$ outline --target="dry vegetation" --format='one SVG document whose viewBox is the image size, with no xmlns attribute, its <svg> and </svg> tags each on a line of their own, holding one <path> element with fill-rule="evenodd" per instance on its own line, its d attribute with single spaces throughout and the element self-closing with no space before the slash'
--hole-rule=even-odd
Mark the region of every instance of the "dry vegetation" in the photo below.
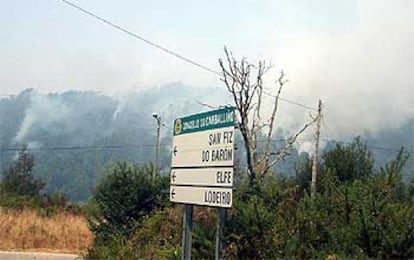
<svg viewBox="0 0 414 260">
<path fill-rule="evenodd" d="M 85 252 L 87 248 L 91 245 L 93 238 L 89 230 L 84 217 L 65 213 L 59 213 L 52 217 L 41 217 L 32 210 L 13 211 L 3 210 L 0 207 L 0 249 L 5 250 L 30 250 L 53 251 L 72 253 L 80 253 Z"/>
</svg>

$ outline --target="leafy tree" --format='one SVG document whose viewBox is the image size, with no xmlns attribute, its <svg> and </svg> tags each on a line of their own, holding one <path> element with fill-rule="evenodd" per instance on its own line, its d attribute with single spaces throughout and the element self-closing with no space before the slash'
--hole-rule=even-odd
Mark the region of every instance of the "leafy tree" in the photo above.
<svg viewBox="0 0 414 260">
<path fill-rule="evenodd" d="M 342 167 L 324 168 L 323 189 L 312 198 L 298 184 L 305 183 L 304 178 L 276 178 L 270 173 L 261 182 L 251 186 L 249 176 L 244 176 L 236 184 L 233 208 L 229 212 L 224 234 L 226 245 L 224 257 L 230 259 L 365 259 L 369 258 L 400 259 L 412 259 L 414 255 L 414 219 L 413 186 L 403 182 L 401 176 L 407 157 L 402 149 L 396 158 L 377 171 L 368 167 L 373 160 L 368 160 L 367 151 L 351 145 L 341 147 L 342 152 L 353 147 L 352 153 L 362 153 L 337 158 L 360 158 L 344 164 L 346 169 L 354 169 L 361 164 L 369 169 L 363 177 L 354 177 L 340 182 L 338 175 L 332 174 Z M 99 218 L 92 219 L 97 228 L 95 245 L 88 255 L 91 259 L 175 259 L 180 258 L 181 211 L 179 207 L 162 207 L 164 202 L 163 197 L 158 196 L 167 185 L 168 179 L 159 179 L 155 185 L 151 181 L 151 169 L 128 166 L 124 163 L 116 166 L 109 175 L 102 180 L 94 194 L 94 200 L 98 199 L 102 205 L 95 204 Z M 208 259 L 213 257 L 215 216 L 209 209 L 195 210 L 194 216 L 195 226 L 193 237 L 193 256 L 197 259 Z M 298 172 L 309 173 L 309 160 L 304 156 L 302 166 L 298 164 Z"/>
<path fill-rule="evenodd" d="M 414 258 L 414 211 L 413 198 L 410 194 L 409 186 L 402 181 L 402 172 L 408 158 L 402 148 L 395 159 L 387 163 L 380 170 L 378 174 L 370 178 L 364 183 L 356 183 L 359 187 L 353 199 L 357 214 L 354 218 L 353 228 L 357 233 L 357 237 L 354 242 L 359 245 L 367 255 L 371 257 L 392 258 Z"/>
<path fill-rule="evenodd" d="M 128 165 L 124 162 L 118 164 L 113 168 L 111 173 L 102 179 L 98 184 L 92 198 L 91 202 L 93 209 L 89 217 L 89 223 L 92 231 L 95 235 L 95 242 L 99 245 L 110 241 L 114 234 L 119 234 L 120 237 L 127 238 L 133 233 L 135 228 L 143 218 L 162 205 L 167 199 L 167 192 L 165 192 L 167 185 L 165 178 L 159 179 L 154 183 L 151 180 L 151 169 L 146 167 L 139 168 L 139 167 Z"/>
<path fill-rule="evenodd" d="M 322 175 L 327 174 L 333 174 L 339 182 L 346 182 L 364 178 L 370 176 L 373 172 L 374 161 L 371 153 L 367 147 L 365 143 L 364 145 L 358 136 L 350 145 L 337 144 L 335 148 L 325 153 L 322 157 L 323 160 L 322 165 Z"/>
<path fill-rule="evenodd" d="M 309 191 L 310 187 L 312 168 L 312 161 L 308 153 L 301 153 L 297 159 L 296 167 L 296 181 L 298 184 L 301 191 L 305 190 Z"/>
<path fill-rule="evenodd" d="M 281 177 L 276 181 L 274 176 L 268 174 L 261 184 L 256 183 L 253 187 L 249 180 L 245 178 L 237 187 L 235 193 L 233 207 L 230 212 L 228 221 L 225 227 L 225 237 L 227 245 L 226 252 L 226 257 L 238 259 L 270 259 L 275 257 L 276 253 L 274 230 L 276 222 L 276 215 L 277 209 L 282 198 L 290 193 L 290 188 L 282 187 L 286 184 Z M 285 194 L 282 190 L 289 190 Z"/>
<path fill-rule="evenodd" d="M 306 187 L 306 182 L 302 175 L 310 175 L 309 162 L 305 156 L 297 168 L 298 173 L 294 182 L 287 180 L 266 178 L 262 185 L 251 186 L 244 183 L 237 186 L 234 199 L 234 205 L 229 216 L 226 231 L 227 248 L 226 256 L 230 258 L 261 259 L 324 259 L 332 257 L 336 259 L 394 258 L 401 259 L 411 259 L 414 255 L 414 211 L 412 187 L 402 181 L 401 175 L 407 158 L 402 150 L 394 160 L 389 162 L 376 173 L 372 166 L 373 161 L 370 157 L 365 145 L 356 140 L 353 145 L 336 147 L 336 151 L 327 157 L 330 167 L 324 168 L 324 177 L 321 184 L 324 188 L 313 199 L 306 193 L 302 194 L 302 185 Z M 347 178 L 340 180 L 338 172 Z M 335 161 L 329 157 L 335 155 Z"/>
<path fill-rule="evenodd" d="M 29 152 L 26 145 L 24 145 L 19 152 L 17 160 L 14 162 L 4 174 L 2 181 L 1 186 L 2 191 L 7 193 L 11 195 L 24 196 L 34 197 L 39 196 L 41 191 L 45 184 L 40 180 L 36 178 L 33 173 L 34 162 L 34 158 Z"/>
<path fill-rule="evenodd" d="M 346 258 L 362 257 L 381 258 L 394 258 L 401 259 L 412 258 L 414 253 L 414 208 L 409 186 L 402 182 L 401 173 L 407 158 L 402 150 L 395 159 L 388 163 L 376 173 L 372 170 L 362 178 L 355 177 L 352 182 L 350 178 L 344 182 L 339 181 L 338 175 L 334 175 L 335 169 L 330 168 L 323 180 L 323 189 L 314 200 L 307 196 L 300 200 L 293 214 L 287 214 L 290 210 L 282 209 L 282 221 L 277 222 L 286 223 L 286 227 L 281 226 L 282 236 L 284 227 L 287 233 L 291 230 L 291 236 L 285 236 L 286 242 L 283 252 L 287 252 L 286 257 L 294 255 L 298 257 L 310 258 L 314 257 L 321 258 L 331 254 L 342 256 Z M 353 160 L 353 165 L 347 162 L 348 169 L 353 169 L 360 164 L 361 160 Z M 366 154 L 364 149 L 355 149 L 354 152 L 361 151 Z M 346 159 L 358 157 L 357 156 L 343 157 Z"/>
</svg>

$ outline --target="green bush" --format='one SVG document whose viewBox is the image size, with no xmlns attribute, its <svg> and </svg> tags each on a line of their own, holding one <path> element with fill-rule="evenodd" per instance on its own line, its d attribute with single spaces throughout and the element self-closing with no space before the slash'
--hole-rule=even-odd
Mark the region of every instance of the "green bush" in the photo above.
<svg viewBox="0 0 414 260">
<path fill-rule="evenodd" d="M 180 242 L 181 244 L 181 224 L 182 214 L 181 216 L 182 209 L 178 206 L 173 208 L 167 208 L 143 219 L 140 226 L 136 230 L 132 238 L 129 243 L 129 246 L 134 253 L 135 259 L 180 259 L 181 255 Z"/>
<path fill-rule="evenodd" d="M 7 209 L 20 210 L 26 208 L 40 208 L 41 206 L 41 198 L 37 196 L 36 197 L 26 196 L 19 196 L 12 194 L 7 193 L 0 191 L 0 207 L 6 208 Z"/>
<path fill-rule="evenodd" d="M 326 152 L 322 157 L 322 178 L 325 172 L 329 172 L 335 175 L 339 182 L 346 182 L 365 178 L 373 174 L 374 160 L 371 153 L 367 147 L 365 143 L 364 145 L 358 137 L 352 143 L 347 145 L 337 144 L 334 149 Z"/>
<path fill-rule="evenodd" d="M 318 184 L 318 192 L 314 197 L 309 196 L 306 178 L 310 179 L 309 161 L 305 158 L 303 169 L 298 170 L 298 175 L 292 179 L 277 177 L 269 175 L 259 182 L 251 184 L 247 176 L 238 180 L 235 186 L 233 206 L 228 212 L 228 219 L 224 228 L 225 248 L 224 257 L 228 259 L 366 259 L 370 258 L 391 259 L 414 259 L 414 177 L 411 183 L 404 183 L 401 176 L 407 157 L 402 149 L 397 157 L 378 170 L 372 169 L 373 161 L 365 146 L 356 140 L 354 144 L 347 146 L 340 145 L 324 155 L 320 169 L 322 174 Z M 102 217 L 91 219 L 96 228 L 97 243 L 88 256 L 93 259 L 180 259 L 181 229 L 182 210 L 177 206 L 173 207 L 169 206 L 166 194 L 161 192 L 168 187 L 168 179 L 160 180 L 152 184 L 150 169 L 140 168 L 119 164 L 101 183 L 94 194 L 95 216 Z M 214 255 L 214 242 L 216 218 L 215 210 L 203 207 L 195 209 L 192 255 L 195 259 L 211 259 Z"/>
<path fill-rule="evenodd" d="M 40 191 L 41 191 L 45 184 L 40 180 L 34 177 L 33 170 L 34 164 L 34 160 L 33 156 L 29 153 L 26 146 L 23 146 L 19 152 L 17 160 L 13 162 L 9 169 L 4 172 L 1 184 L 1 188 L 2 192 L 17 196 L 35 197 L 40 195 Z"/>
<path fill-rule="evenodd" d="M 228 221 L 225 226 L 225 237 L 227 244 L 225 256 L 230 258 L 261 259 L 271 258 L 275 256 L 275 240 L 274 231 L 276 210 L 282 196 L 278 184 L 272 176 L 268 176 L 261 185 L 256 185 L 252 187 L 249 183 L 247 178 L 243 180 L 234 192 L 233 207 L 230 211 Z"/>
<path fill-rule="evenodd" d="M 88 223 L 95 236 L 95 244 L 88 254 L 92 259 L 94 254 L 96 256 L 103 247 L 111 245 L 115 251 L 105 250 L 108 255 L 111 251 L 114 257 L 118 254 L 118 246 L 125 244 L 141 224 L 142 220 L 156 210 L 166 204 L 168 200 L 167 181 L 163 178 L 157 178 L 154 182 L 152 179 L 152 169 L 147 167 L 139 167 L 128 165 L 125 163 L 118 163 L 98 184 L 93 194 L 89 207 Z M 106 258 L 103 254 L 102 257 Z"/>
</svg>

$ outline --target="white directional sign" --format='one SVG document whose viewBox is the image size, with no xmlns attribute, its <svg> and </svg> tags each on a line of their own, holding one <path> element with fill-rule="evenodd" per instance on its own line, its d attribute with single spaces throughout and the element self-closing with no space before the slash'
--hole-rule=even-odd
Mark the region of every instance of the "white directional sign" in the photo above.
<svg viewBox="0 0 414 260">
<path fill-rule="evenodd" d="M 182 186 L 170 186 L 170 200 L 173 202 L 202 205 L 206 206 L 223 207 L 228 208 L 232 206 L 232 188 L 210 187 L 183 186 Z"/>
<path fill-rule="evenodd" d="M 223 128 L 208 130 L 175 136 L 173 140 L 173 144 L 172 167 L 187 167 L 210 166 L 233 166 L 234 158 L 234 153 L 233 149 L 234 143 L 234 126 Z"/>
<path fill-rule="evenodd" d="M 172 169 L 170 174 L 171 180 L 170 179 L 171 184 L 176 185 L 208 186 L 231 187 L 233 186 L 233 167 L 212 167 L 210 168 L 178 168 Z"/>
<path fill-rule="evenodd" d="M 174 131 L 170 180 L 170 199 L 172 202 L 192 204 L 220 207 L 231 207 L 232 203 L 233 170 L 234 162 L 234 108 L 230 107 L 176 119 L 174 125 Z"/>
</svg>

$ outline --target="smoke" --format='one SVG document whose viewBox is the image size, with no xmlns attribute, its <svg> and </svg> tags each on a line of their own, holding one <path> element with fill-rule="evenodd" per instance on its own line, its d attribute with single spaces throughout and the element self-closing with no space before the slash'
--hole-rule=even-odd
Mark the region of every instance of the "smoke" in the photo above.
<svg viewBox="0 0 414 260">
<path fill-rule="evenodd" d="M 355 21 L 338 30 L 314 29 L 293 30 L 275 38 L 279 41 L 267 53 L 272 53 L 271 57 L 276 68 L 283 68 L 289 80 L 282 94 L 284 97 L 316 108 L 318 98 L 322 98 L 323 106 L 322 138 L 333 139 L 345 139 L 368 132 L 375 134 L 382 129 L 389 130 L 397 129 L 403 123 L 414 117 L 414 97 L 412 65 L 414 61 L 414 32 L 412 28 L 414 21 L 414 1 L 406 0 L 393 1 L 383 0 L 359 0 Z M 174 117 L 200 112 L 207 109 L 200 106 L 197 101 L 214 106 L 228 103 L 229 98 L 223 84 L 216 88 L 174 87 L 153 88 L 144 91 L 139 95 L 121 97 L 111 112 L 112 120 L 125 116 L 125 111 L 131 114 L 143 114 L 142 119 L 154 123 L 151 115 L 153 111 L 161 115 L 165 124 L 171 127 Z M 34 125 L 46 129 L 55 122 L 65 122 L 65 116 L 72 110 L 57 97 L 43 96 L 33 93 L 30 106 L 15 138 L 16 143 L 24 141 Z M 310 121 L 309 112 L 315 115 L 315 111 L 281 101 L 275 128 L 283 128 L 291 133 L 301 128 L 305 122 Z M 312 138 L 312 129 L 308 129 L 301 139 L 308 139 Z M 78 85 L 93 84 L 86 80 L 79 79 Z M 272 99 L 266 96 L 266 103 L 270 111 Z M 120 85 L 130 85 L 137 80 L 135 76 L 126 83 Z M 117 90 L 115 81 L 108 81 L 108 85 Z M 79 114 L 72 126 L 82 119 L 83 114 Z M 275 39 L 262 39 L 269 43 Z M 128 69 L 125 74 L 133 74 Z M 97 73 L 85 73 L 92 76 Z"/>
<path fill-rule="evenodd" d="M 301 143 L 299 143 L 301 144 L 297 146 L 297 149 L 299 154 L 305 152 L 303 153 L 313 154 L 314 146 L 313 142 L 309 141 L 305 141 Z"/>
<path fill-rule="evenodd" d="M 15 142 L 20 143 L 26 142 L 29 134 L 34 126 L 41 129 L 49 130 L 52 123 L 56 123 L 64 121 L 67 116 L 70 112 L 69 107 L 60 100 L 59 96 L 52 98 L 51 95 L 42 95 L 36 92 L 31 92 L 30 104 L 27 110 L 20 128 L 16 135 L 14 139 Z M 39 146 L 40 144 L 36 142 L 31 142 L 30 144 L 35 146 Z"/>
<path fill-rule="evenodd" d="M 125 95 L 115 95 L 114 98 L 117 102 L 116 108 L 112 116 L 112 120 L 116 120 L 122 111 L 126 108 L 127 102 L 127 96 Z"/>
<path fill-rule="evenodd" d="M 358 22 L 342 31 L 321 32 L 316 30 L 311 32 L 294 32 L 287 36 L 283 46 L 274 50 L 277 65 L 284 68 L 290 81 L 284 92 L 285 96 L 315 107 L 319 97 L 324 103 L 325 126 L 330 129 L 331 138 L 341 138 L 358 134 L 368 131 L 375 133 L 380 129 L 395 129 L 414 116 L 414 98 L 412 64 L 414 64 L 414 32 L 412 28 L 414 21 L 414 1 L 396 1 L 376 0 L 374 1 L 358 1 Z M 307 111 L 300 112 L 287 103 L 282 114 L 295 115 L 299 113 L 306 119 Z M 284 119 L 283 124 L 293 126 L 303 118 L 289 116 Z"/>
</svg>

